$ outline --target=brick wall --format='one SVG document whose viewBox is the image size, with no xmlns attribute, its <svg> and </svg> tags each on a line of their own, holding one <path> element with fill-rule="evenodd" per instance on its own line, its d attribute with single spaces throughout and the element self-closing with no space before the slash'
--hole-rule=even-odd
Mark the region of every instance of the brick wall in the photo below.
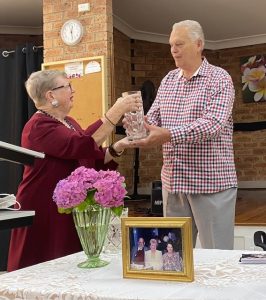
<svg viewBox="0 0 266 300">
<path fill-rule="evenodd" d="M 131 89 L 139 89 L 143 82 L 148 79 L 153 81 L 157 89 L 161 80 L 170 70 L 175 68 L 170 52 L 169 45 L 136 40 L 131 40 L 114 28 L 114 38 L 115 60 L 121 63 L 115 64 L 115 76 L 116 96 L 120 95 L 123 90 L 128 87 L 131 79 Z M 266 102 L 256 103 L 244 103 L 241 94 L 242 89 L 240 69 L 240 57 L 249 56 L 266 53 L 266 44 L 245 47 L 217 50 L 218 51 L 205 50 L 204 53 L 210 63 L 220 66 L 227 70 L 233 78 L 236 93 L 236 97 L 233 112 L 234 122 L 237 123 L 262 121 L 266 121 Z M 234 146 L 236 167 L 239 181 L 266 181 L 266 142 L 264 142 L 266 134 L 266 129 L 261 131 L 239 132 L 234 132 Z M 152 181 L 160 178 L 160 171 L 162 163 L 161 147 L 157 147 L 153 149 L 140 150 L 140 159 L 139 174 L 140 178 L 139 189 L 139 193 L 150 193 L 150 185 Z M 134 154 L 133 150 L 128 150 L 125 155 L 120 160 L 120 172 L 126 176 L 128 189 L 132 191 L 133 180 Z"/>
<path fill-rule="evenodd" d="M 111 46 L 113 30 L 112 23 L 112 0 L 94 0 L 90 1 L 91 10 L 88 12 L 78 12 L 78 5 L 87 2 L 83 0 L 43 0 L 43 15 L 44 23 L 43 27 L 44 39 L 44 44 L 45 48 L 44 55 L 45 62 L 49 62 L 79 58 L 90 56 L 106 55 L 111 53 Z M 60 37 L 60 30 L 64 22 L 70 19 L 78 19 L 84 27 L 85 33 L 80 44 L 73 46 L 68 46 L 63 43 Z"/>
<path fill-rule="evenodd" d="M 158 89 L 160 83 L 162 79 L 170 70 L 175 68 L 174 62 L 170 53 L 170 46 L 166 44 L 155 43 L 143 41 L 135 40 L 131 40 L 131 50 L 132 78 L 132 87 L 139 88 L 145 80 L 150 79 L 155 85 Z"/>
<path fill-rule="evenodd" d="M 44 23 L 43 27 L 44 41 L 44 63 L 50 62 L 97 56 L 105 55 L 107 59 L 107 85 L 108 103 L 111 104 L 112 94 L 112 80 L 111 82 L 112 66 L 113 30 L 112 7 L 112 0 L 90 0 L 90 11 L 86 12 L 78 12 L 78 4 L 86 3 L 86 0 L 43 0 L 43 19 Z M 68 46 L 63 43 L 60 37 L 60 30 L 64 22 L 70 19 L 77 19 L 82 23 L 85 33 L 80 43 L 74 46 Z"/>
<path fill-rule="evenodd" d="M 125 35 L 119 31 L 114 28 L 114 33 L 113 37 L 114 41 L 114 69 L 115 73 L 114 74 L 115 78 L 114 83 L 114 97 L 117 98 L 121 96 L 122 92 L 126 91 L 131 89 L 131 46 L 130 39 Z"/>
</svg>

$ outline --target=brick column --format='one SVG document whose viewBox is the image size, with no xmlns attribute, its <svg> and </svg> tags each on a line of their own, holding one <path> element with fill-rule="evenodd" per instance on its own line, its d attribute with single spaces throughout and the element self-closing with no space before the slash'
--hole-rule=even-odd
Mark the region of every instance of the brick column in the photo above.
<svg viewBox="0 0 266 300">
<path fill-rule="evenodd" d="M 112 2 L 112 0 L 92 0 L 88 1 L 84 0 L 43 0 L 43 20 L 44 56 L 44 62 L 46 63 L 50 62 L 75 59 L 79 58 L 104 55 L 107 59 L 107 78 L 108 104 L 112 103 L 111 95 L 113 94 L 111 77 L 113 62 L 112 52 L 113 38 Z M 70 19 L 76 19 L 80 21 L 84 27 L 84 35 L 80 43 L 74 46 L 68 46 L 63 43 L 60 36 L 60 30 L 63 23 Z M 86 12 L 78 12 L 78 4 L 87 3 L 87 1 L 90 5 L 90 11 Z"/>
</svg>

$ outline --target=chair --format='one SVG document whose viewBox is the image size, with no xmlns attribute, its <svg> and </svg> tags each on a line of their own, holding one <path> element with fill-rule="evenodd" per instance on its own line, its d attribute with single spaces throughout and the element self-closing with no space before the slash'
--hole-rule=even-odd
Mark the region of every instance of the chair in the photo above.
<svg viewBox="0 0 266 300">
<path fill-rule="evenodd" d="M 265 252 L 266 250 L 266 233 L 263 231 L 256 231 L 254 234 L 254 242 L 255 246 L 261 247 Z"/>
</svg>

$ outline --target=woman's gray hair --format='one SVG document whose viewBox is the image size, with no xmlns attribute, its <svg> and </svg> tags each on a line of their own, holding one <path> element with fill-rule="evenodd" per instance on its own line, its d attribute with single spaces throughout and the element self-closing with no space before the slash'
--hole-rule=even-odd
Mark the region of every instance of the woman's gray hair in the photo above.
<svg viewBox="0 0 266 300">
<path fill-rule="evenodd" d="M 150 239 L 150 244 L 156 244 L 157 246 L 158 243 L 156 239 Z"/>
<path fill-rule="evenodd" d="M 189 33 L 190 36 L 193 41 L 200 39 L 202 41 L 203 47 L 204 48 L 205 43 L 205 39 L 203 30 L 201 26 L 197 21 L 191 20 L 185 20 L 174 24 L 172 28 L 174 30 L 175 30 L 181 27 L 185 27 L 188 29 Z"/>
<path fill-rule="evenodd" d="M 25 83 L 25 85 L 27 92 L 30 97 L 34 102 L 36 106 L 38 106 L 45 103 L 45 93 L 50 90 L 54 88 L 56 83 L 56 79 L 61 76 L 62 77 L 67 77 L 65 72 L 57 70 L 45 70 L 41 71 L 33 72 Z"/>
</svg>

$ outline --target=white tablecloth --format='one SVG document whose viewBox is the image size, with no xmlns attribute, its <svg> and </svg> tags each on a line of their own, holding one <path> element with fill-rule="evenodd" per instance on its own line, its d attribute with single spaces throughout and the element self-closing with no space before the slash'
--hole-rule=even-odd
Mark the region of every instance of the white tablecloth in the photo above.
<svg viewBox="0 0 266 300">
<path fill-rule="evenodd" d="M 121 256 L 113 257 L 108 256 L 111 262 L 108 266 L 97 269 L 81 269 L 77 267 L 77 264 L 85 259 L 85 253 L 79 253 L 23 269 L 13 272 L 0 275 L 0 299 L 28 299 L 75 300 L 89 299 L 96 300 L 120 300 L 124 299 L 137 300 L 175 299 L 190 300 L 194 299 L 199 300 L 228 300 L 257 300 L 266 299 L 266 265 L 245 265 L 238 262 L 243 251 L 214 250 L 200 249 L 194 249 L 195 281 L 191 283 L 160 281 L 155 281 L 135 279 L 124 279 L 122 276 L 122 269 Z"/>
</svg>

